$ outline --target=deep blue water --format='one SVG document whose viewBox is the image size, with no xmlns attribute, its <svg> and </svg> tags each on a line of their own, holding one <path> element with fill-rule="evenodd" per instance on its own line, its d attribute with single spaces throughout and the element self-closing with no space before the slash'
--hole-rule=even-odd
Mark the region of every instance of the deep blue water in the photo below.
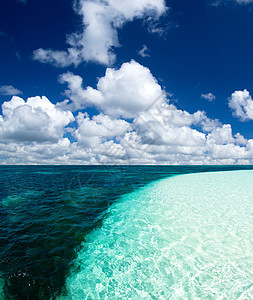
<svg viewBox="0 0 253 300">
<path fill-rule="evenodd" d="M 0 166 L 1 175 L 0 182 L 0 291 L 2 299 L 56 299 L 65 289 L 65 280 L 68 275 L 81 243 L 89 232 L 101 225 L 101 221 L 105 218 L 108 207 L 124 194 L 131 192 L 155 180 L 180 174 L 203 172 L 253 169 L 253 166 Z"/>
</svg>

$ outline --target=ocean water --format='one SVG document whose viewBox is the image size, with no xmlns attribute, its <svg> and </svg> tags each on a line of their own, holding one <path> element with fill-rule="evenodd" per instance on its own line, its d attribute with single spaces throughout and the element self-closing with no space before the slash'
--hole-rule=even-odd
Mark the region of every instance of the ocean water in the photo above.
<svg viewBox="0 0 253 300">
<path fill-rule="evenodd" d="M 253 167 L 247 166 L 78 166 L 1 166 L 0 193 L 0 299 L 253 299 Z"/>
</svg>

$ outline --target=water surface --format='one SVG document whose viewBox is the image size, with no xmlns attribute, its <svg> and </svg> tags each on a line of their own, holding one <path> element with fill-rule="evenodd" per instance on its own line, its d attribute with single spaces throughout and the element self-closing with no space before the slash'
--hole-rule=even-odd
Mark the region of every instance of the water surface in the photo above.
<svg viewBox="0 0 253 300">
<path fill-rule="evenodd" d="M 101 226 L 87 235 L 76 260 L 75 266 L 67 280 L 67 299 L 248 299 L 253 299 L 253 188 L 253 171 L 239 171 L 234 172 L 204 173 L 178 176 L 151 184 L 144 188 L 122 197 L 121 201 L 112 205 L 108 211 L 108 215 Z"/>
<path fill-rule="evenodd" d="M 153 249 L 148 247 L 152 243 L 157 243 L 157 250 L 163 246 L 158 243 L 161 238 L 156 222 L 157 218 L 164 219 L 158 214 L 166 211 L 174 214 L 170 222 L 175 218 L 185 220 L 190 210 L 186 211 L 182 207 L 182 215 L 176 215 L 172 207 L 166 210 L 162 205 L 166 201 L 163 194 L 159 203 L 159 194 L 150 202 L 148 194 L 153 192 L 147 185 L 163 178 L 181 178 L 176 176 L 181 174 L 248 169 L 253 169 L 249 166 L 114 166 L 0 166 L 1 175 L 0 180 L 0 292 L 2 299 L 56 299 L 64 294 L 74 299 L 80 297 L 74 291 L 79 284 L 75 276 L 82 276 L 83 272 L 78 272 L 79 264 L 88 252 L 96 249 L 95 245 L 110 244 L 106 236 L 100 242 L 99 235 L 108 226 L 106 222 L 121 222 L 122 231 L 112 233 L 112 244 L 122 243 L 137 232 L 138 238 L 143 244 L 143 256 Z M 180 189 L 176 183 L 166 190 L 166 194 L 173 195 Z M 152 266 L 148 276 L 157 280 L 156 269 Z M 238 207 L 250 213 L 250 209 L 244 202 Z M 100 252 L 100 259 L 106 264 L 110 262 Z M 124 274 L 124 268 L 118 270 L 118 278 Z M 116 246 L 111 245 L 113 255 L 117 260 L 117 253 L 113 252 Z M 147 228 L 155 233 L 151 236 L 147 236 Z M 133 227 L 133 234 L 129 226 L 131 222 L 139 228 Z M 243 244 L 246 237 L 239 230 Z M 197 238 L 192 240 L 192 247 L 197 245 Z M 151 217 L 148 209 L 158 213 Z M 245 185 L 239 177 L 237 185 Z M 149 263 L 147 255 L 147 262 L 139 261 L 142 266 Z M 171 230 L 166 227 L 160 224 L 161 230 Z M 228 209 L 228 214 L 233 221 L 233 214 Z M 241 191 L 234 189 L 234 196 Z M 182 185 L 182 191 L 188 191 L 186 187 Z M 152 296 L 152 299 L 159 299 L 160 296 Z M 200 182 L 196 188 L 202 190 Z M 140 276 L 142 283 L 147 284 L 144 279 Z M 138 199 L 130 194 L 137 193 Z M 120 280 L 115 283 L 115 287 L 120 284 Z M 210 214 L 215 216 L 214 211 L 210 210 Z M 232 183 L 228 182 L 229 187 L 233 187 Z M 111 229 L 116 230 L 115 224 Z M 206 212 L 199 210 L 199 214 Z M 223 237 L 227 242 L 227 235 Z M 85 292 L 89 288 L 84 286 Z M 102 294 L 104 288 L 100 286 Z M 148 222 L 145 226 L 145 217 Z M 152 241 L 151 237 L 158 238 Z M 140 256 L 137 250 L 136 257 Z M 225 173 L 220 173 L 222 178 Z M 172 243 L 169 239 L 166 243 Z M 133 246 L 137 246 L 135 240 Z M 97 293 L 96 287 L 93 292 Z M 198 204 L 202 203 L 200 198 Z M 152 276 L 151 270 L 155 272 Z M 89 256 L 92 261 L 93 256 Z"/>
</svg>

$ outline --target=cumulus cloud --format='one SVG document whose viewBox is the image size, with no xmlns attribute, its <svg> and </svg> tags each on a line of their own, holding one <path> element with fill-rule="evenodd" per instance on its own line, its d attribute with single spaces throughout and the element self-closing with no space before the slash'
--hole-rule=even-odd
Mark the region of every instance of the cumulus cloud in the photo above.
<svg viewBox="0 0 253 300">
<path fill-rule="evenodd" d="M 210 120 L 204 112 L 198 111 L 193 114 L 191 114 L 185 111 L 177 109 L 173 104 L 167 104 L 164 100 L 162 103 L 143 112 L 134 120 L 135 127 L 142 140 L 149 144 L 164 145 L 173 146 L 171 145 L 184 146 L 192 146 L 197 147 L 205 145 L 206 135 L 204 132 L 211 132 L 220 126 L 219 120 Z M 197 126 L 203 129 L 199 131 L 193 128 Z"/>
<path fill-rule="evenodd" d="M 7 158 L 1 163 L 41 163 L 48 164 L 52 163 L 63 164 L 218 164 L 253 163 L 253 140 L 247 140 L 240 134 L 233 135 L 230 124 L 221 125 L 217 123 L 207 134 L 194 128 L 206 117 L 204 113 L 191 114 L 177 109 L 171 105 L 166 105 L 161 107 L 143 112 L 131 122 L 120 119 L 115 119 L 102 113 L 91 118 L 87 113 L 79 113 L 76 119 L 77 126 L 71 132 L 76 141 L 71 144 L 67 138 L 61 137 L 56 141 L 50 140 L 45 141 L 37 140 L 30 143 L 18 143 L 13 139 L 3 147 L 0 141 L 0 156 Z M 171 116 L 172 110 L 175 117 Z"/>
<path fill-rule="evenodd" d="M 42 142 L 49 141 L 56 142 L 64 135 L 64 129 L 70 122 L 74 121 L 74 117 L 70 111 L 61 111 L 45 97 L 32 97 L 27 99 L 26 101 L 19 97 L 13 96 L 11 100 L 3 103 L 2 106 L 2 116 L 0 116 L 0 137 L 3 142 L 15 141 L 18 142 Z"/>
<path fill-rule="evenodd" d="M 68 49 L 65 51 L 55 51 L 51 49 L 38 49 L 34 51 L 34 59 L 44 63 L 50 63 L 59 67 L 65 67 L 72 64 L 77 65 L 84 61 L 90 61 L 106 65 L 112 64 L 115 60 L 115 56 L 113 48 L 120 46 L 118 39 L 118 29 L 120 28 L 127 22 L 133 21 L 135 19 L 141 19 L 149 17 L 152 20 L 156 19 L 166 12 L 167 8 L 164 0 L 141 0 L 137 1 L 133 0 L 125 1 L 121 2 L 113 0 L 108 0 L 104 1 L 100 0 L 96 1 L 90 0 L 79 0 L 76 10 L 82 18 L 83 26 L 83 32 L 79 33 L 75 33 L 68 35 L 67 39 Z"/>
<path fill-rule="evenodd" d="M 93 105 L 106 114 L 113 117 L 117 117 L 121 116 L 127 118 L 133 118 L 139 113 L 148 108 L 154 103 L 164 98 L 165 97 L 165 93 L 151 73 L 149 69 L 132 60 L 131 62 L 123 64 L 120 69 L 107 68 L 105 76 L 99 79 L 96 90 L 92 87 L 82 88 L 82 77 L 70 73 L 66 73 L 60 76 L 60 83 L 67 83 L 69 89 L 64 92 L 69 98 L 77 109 Z"/>
<path fill-rule="evenodd" d="M 124 120 L 116 119 L 111 119 L 109 116 L 101 114 L 94 116 L 91 118 L 86 114 L 79 113 L 77 117 L 78 129 L 73 133 L 80 145 L 90 148 L 98 150 L 101 143 L 106 141 L 110 139 L 116 138 L 118 136 L 122 136 L 129 127 L 130 129 L 130 124 Z"/>
<path fill-rule="evenodd" d="M 138 54 L 144 58 L 146 57 L 150 57 L 150 55 L 146 52 L 148 51 L 148 47 L 145 45 L 143 45 L 143 47 L 139 52 L 138 50 Z"/>
<path fill-rule="evenodd" d="M 230 124 L 222 124 L 217 120 L 210 119 L 203 110 L 191 113 L 176 107 L 170 100 L 149 70 L 136 62 L 132 61 L 123 65 L 118 69 L 108 68 L 104 77 L 99 79 L 96 90 L 92 87 L 82 88 L 82 77 L 69 73 L 63 74 L 59 80 L 68 84 L 68 89 L 66 93 L 72 99 L 54 105 L 47 98 L 34 97 L 24 100 L 16 96 L 2 106 L 3 113 L 0 117 L 0 151 L 1 163 L 56 164 L 248 164 L 253 163 L 253 140 L 247 140 L 239 133 L 234 134 Z M 82 109 L 92 106 L 97 107 L 99 113 L 90 116 L 87 112 L 79 112 L 75 118 L 68 108 Z M 65 134 L 67 132 L 72 135 L 74 142 L 69 140 Z M 68 123 L 75 121 L 69 128 Z M 246 98 L 250 95 L 245 92 Z"/>
<path fill-rule="evenodd" d="M 208 94 L 201 94 L 201 98 L 210 101 L 208 102 L 213 102 L 216 98 L 216 96 L 215 95 L 211 93 L 206 93 Z"/>
<path fill-rule="evenodd" d="M 217 120 L 208 118 L 205 112 L 199 111 L 192 114 L 173 105 L 148 68 L 143 67 L 133 60 L 129 63 L 125 63 L 118 69 L 108 68 L 104 77 L 98 80 L 97 88 L 87 87 L 82 87 L 83 81 L 81 77 L 71 73 L 61 74 L 60 81 L 68 84 L 68 88 L 65 92 L 72 102 L 68 105 L 82 108 L 94 105 L 102 113 L 91 118 L 86 114 L 79 114 L 77 119 L 78 127 L 74 133 L 78 147 L 83 147 L 93 153 L 93 162 L 101 163 L 101 159 L 106 162 L 118 163 L 151 164 L 198 164 L 203 163 L 208 164 L 247 163 L 252 155 L 251 143 L 238 133 L 233 135 L 231 125 L 227 124 L 222 124 Z M 109 156 L 107 148 L 114 149 L 114 156 Z M 131 122 L 119 118 L 132 118 Z"/>
<path fill-rule="evenodd" d="M 18 90 L 19 89 L 12 87 L 14 86 L 8 85 L 3 85 L 5 86 L 1 86 L 0 89 L 0 95 L 8 95 L 10 96 L 22 94 L 22 91 Z"/>
<path fill-rule="evenodd" d="M 226 124 L 221 127 L 219 127 L 212 131 L 212 132 L 208 134 L 207 139 L 210 144 L 223 145 L 234 143 L 236 142 L 236 140 L 233 136 L 232 133 L 232 129 L 230 124 Z M 240 140 L 241 143 L 245 143 L 245 142 L 244 138 L 243 140 Z M 243 137 L 237 135 L 237 138 Z"/>
<path fill-rule="evenodd" d="M 18 143 L 10 141 L 6 144 L 0 142 L 0 164 L 62 164 L 71 164 L 69 156 L 66 154 L 71 150 L 72 146 L 70 142 L 67 138 L 60 138 L 56 143 L 49 142 L 37 143 L 39 142 L 25 143 Z"/>
<path fill-rule="evenodd" d="M 242 121 L 246 121 L 251 120 L 253 119 L 253 102 L 252 98 L 247 90 L 246 89 L 242 91 L 235 91 L 231 96 L 228 103 L 232 111 L 234 116 L 238 118 Z"/>
</svg>

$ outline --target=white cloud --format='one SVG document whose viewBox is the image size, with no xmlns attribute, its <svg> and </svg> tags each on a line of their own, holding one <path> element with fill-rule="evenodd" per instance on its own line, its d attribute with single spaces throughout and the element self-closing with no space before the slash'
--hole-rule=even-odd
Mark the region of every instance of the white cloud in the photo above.
<svg viewBox="0 0 253 300">
<path fill-rule="evenodd" d="M 231 124 L 222 124 L 217 120 L 209 119 L 203 111 L 192 113 L 179 109 L 167 99 L 159 84 L 148 69 L 135 62 L 131 61 L 122 65 L 120 69 L 107 69 L 105 76 L 99 79 L 96 89 L 82 87 L 82 77 L 68 73 L 61 76 L 62 82 L 67 82 L 69 87 L 67 93 L 71 98 L 72 102 L 64 101 L 54 105 L 45 97 L 32 97 L 25 101 L 17 96 L 2 105 L 3 114 L 0 118 L 0 151 L 1 163 L 56 164 L 248 164 L 253 163 L 253 140 L 247 140 L 240 133 L 233 134 Z M 101 113 L 90 117 L 87 112 L 83 113 L 79 112 L 72 127 L 65 127 L 75 119 L 68 108 L 74 106 L 80 109 L 89 106 L 96 106 Z M 71 143 L 65 135 L 66 131 L 74 137 L 75 141 Z M 250 95 L 245 92 L 246 96 Z"/>
<path fill-rule="evenodd" d="M 75 138 L 76 138 L 80 145 L 90 148 L 98 150 L 101 143 L 105 142 L 109 139 L 112 139 L 118 136 L 122 136 L 129 127 L 130 129 L 130 124 L 124 120 L 116 119 L 112 120 L 109 116 L 101 114 L 94 116 L 90 119 L 88 115 L 86 114 L 79 113 L 77 117 L 78 129 L 74 133 Z"/>
<path fill-rule="evenodd" d="M 2 104 L 2 116 L 0 116 L 0 137 L 3 142 L 13 141 L 20 142 L 42 142 L 49 141 L 56 142 L 64 135 L 64 129 L 70 122 L 74 121 L 74 117 L 70 111 L 61 111 L 45 97 L 33 97 L 29 98 L 25 102 L 21 97 L 13 96 L 11 100 Z"/>
<path fill-rule="evenodd" d="M 79 110 L 84 108 L 90 105 L 90 98 L 94 99 L 92 101 L 98 102 L 102 101 L 101 96 L 99 92 L 88 86 L 85 90 L 82 86 L 83 80 L 81 77 L 70 72 L 64 74 L 60 75 L 59 80 L 60 83 L 67 83 L 69 89 L 65 91 L 65 95 L 73 102 L 68 106 L 73 110 Z"/>
<path fill-rule="evenodd" d="M 0 164 L 72 164 L 69 161 L 69 156 L 66 154 L 71 150 L 72 146 L 67 138 L 62 138 L 53 144 L 52 141 L 48 142 L 39 143 L 35 142 L 29 143 L 23 143 L 9 142 L 6 144 L 0 143 Z"/>
<path fill-rule="evenodd" d="M 233 115 L 238 118 L 242 121 L 246 121 L 251 120 L 253 119 L 253 102 L 252 98 L 247 90 L 246 89 L 242 91 L 235 91 L 231 96 L 228 103 L 233 112 Z"/>
<path fill-rule="evenodd" d="M 70 48 L 66 51 L 58 51 L 49 49 L 45 50 L 40 48 L 36 50 L 35 50 L 33 54 L 33 58 L 43 63 L 49 63 L 57 67 L 64 67 L 71 66 L 69 65 L 73 64 L 76 66 L 82 62 L 80 54 L 77 49 L 71 48 Z"/>
<path fill-rule="evenodd" d="M 253 163 L 253 140 L 246 140 L 239 134 L 233 135 L 230 125 L 218 126 L 207 134 L 191 127 L 201 119 L 194 114 L 189 114 L 184 124 L 178 118 L 166 119 L 165 115 L 170 116 L 171 105 L 162 108 L 163 111 L 154 110 L 141 113 L 132 123 L 119 119 L 114 119 L 101 113 L 96 116 L 90 117 L 86 114 L 79 113 L 76 119 L 78 126 L 71 131 L 77 142 L 71 144 L 67 138 L 60 137 L 56 142 L 51 139 L 44 142 L 38 139 L 30 143 L 18 143 L 13 138 L 9 143 L 4 145 L 0 143 L 0 156 L 5 159 L 1 163 L 58 164 L 151 164 L 222 164 Z M 183 115 L 182 111 L 176 111 L 176 115 Z"/>
<path fill-rule="evenodd" d="M 219 127 L 214 130 L 210 133 L 209 133 L 207 137 L 207 141 L 211 144 L 222 145 L 233 143 L 236 141 L 232 135 L 232 129 L 230 124 L 226 124 L 221 127 Z"/>
<path fill-rule="evenodd" d="M 10 95 L 10 96 L 22 94 L 22 91 L 19 90 L 10 85 L 3 85 L 5 86 L 1 86 L 0 89 L 0 95 Z"/>
<path fill-rule="evenodd" d="M 138 50 L 138 54 L 144 58 L 146 57 L 150 57 L 150 56 L 147 52 L 148 49 L 146 45 L 143 45 L 143 47 L 139 52 Z"/>
<path fill-rule="evenodd" d="M 71 100 L 77 109 L 78 109 L 93 105 L 106 114 L 113 117 L 121 116 L 127 118 L 133 118 L 139 113 L 148 108 L 154 103 L 165 97 L 165 94 L 156 80 L 152 75 L 149 69 L 132 60 L 130 63 L 124 63 L 119 70 L 107 68 L 105 76 L 99 79 L 96 90 L 91 87 L 82 88 L 82 78 L 71 73 L 67 73 L 60 76 L 60 83 L 68 83 L 69 90 L 66 90 L 65 93 Z"/>
<path fill-rule="evenodd" d="M 108 68 L 104 77 L 100 78 L 96 90 L 90 87 L 82 88 L 82 77 L 69 73 L 63 74 L 60 79 L 62 83 L 67 82 L 69 88 L 66 93 L 77 107 L 82 108 L 94 105 L 104 113 L 90 119 L 87 115 L 79 114 L 78 127 L 74 134 L 79 146 L 89 148 L 96 162 L 108 161 L 108 151 L 101 153 L 109 142 L 120 151 L 115 153 L 115 158 L 110 157 L 110 161 L 116 163 L 129 163 L 138 164 L 146 163 L 153 164 L 157 163 L 178 164 L 221 164 L 242 162 L 246 163 L 253 155 L 253 151 L 249 147 L 248 141 L 240 134 L 233 135 L 231 125 L 223 125 L 217 120 L 209 119 L 203 111 L 198 111 L 192 114 L 176 108 L 166 97 L 160 86 L 148 69 L 135 62 L 131 61 L 122 65 L 119 70 Z M 133 123 L 129 124 L 122 120 L 116 119 L 120 117 L 133 118 Z M 117 126 L 118 131 L 112 130 Z M 121 136 L 119 132 L 125 132 Z M 117 142 L 115 145 L 115 137 Z"/>
<path fill-rule="evenodd" d="M 77 12 L 81 15 L 83 24 L 83 31 L 81 34 L 73 33 L 67 37 L 67 42 L 70 47 L 65 51 L 56 51 L 49 49 L 38 49 L 34 51 L 34 59 L 46 63 L 50 63 L 60 67 L 65 67 L 72 64 L 77 65 L 84 61 L 91 61 L 106 65 L 112 64 L 115 60 L 114 47 L 119 47 L 118 34 L 117 30 L 123 26 L 127 22 L 132 21 L 137 18 L 140 19 L 148 17 L 152 20 L 156 19 L 166 12 L 167 8 L 164 0 L 132 0 L 120 2 L 117 0 L 94 1 L 90 0 L 80 0 L 78 5 Z"/>
<path fill-rule="evenodd" d="M 201 98 L 210 101 L 208 102 L 213 102 L 216 98 L 216 96 L 211 93 L 206 93 L 208 94 L 201 94 Z"/>
</svg>

